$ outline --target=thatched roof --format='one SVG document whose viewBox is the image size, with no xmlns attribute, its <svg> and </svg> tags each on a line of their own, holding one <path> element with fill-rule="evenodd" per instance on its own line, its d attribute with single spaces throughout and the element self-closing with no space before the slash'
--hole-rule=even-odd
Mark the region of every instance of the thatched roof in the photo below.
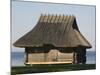
<svg viewBox="0 0 100 75">
<path fill-rule="evenodd" d="M 91 45 L 89 43 L 80 32 L 77 25 L 75 16 L 67 15 L 43 15 L 41 14 L 40 18 L 36 26 L 29 32 L 23 36 L 14 43 L 14 46 L 19 47 L 40 47 L 44 45 L 45 44 L 50 44 L 56 47 L 75 47 L 82 46 L 87 48 L 91 48 Z"/>
</svg>

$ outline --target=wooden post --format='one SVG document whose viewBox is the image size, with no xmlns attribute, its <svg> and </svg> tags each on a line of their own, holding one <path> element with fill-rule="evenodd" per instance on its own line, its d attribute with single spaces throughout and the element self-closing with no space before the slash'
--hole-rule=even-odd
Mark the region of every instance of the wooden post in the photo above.
<svg viewBox="0 0 100 75">
<path fill-rule="evenodd" d="M 29 62 L 28 61 L 28 51 L 27 50 L 29 49 L 25 48 L 25 57 L 26 55 L 25 60 L 26 58 L 25 63 Z"/>
<path fill-rule="evenodd" d="M 77 54 L 74 50 L 73 55 L 73 64 L 77 64 Z"/>
<path fill-rule="evenodd" d="M 85 64 L 86 62 L 86 50 L 85 48 L 82 52 L 82 64 Z"/>
<path fill-rule="evenodd" d="M 72 64 L 75 64 L 75 52 L 73 52 L 73 60 Z"/>
</svg>

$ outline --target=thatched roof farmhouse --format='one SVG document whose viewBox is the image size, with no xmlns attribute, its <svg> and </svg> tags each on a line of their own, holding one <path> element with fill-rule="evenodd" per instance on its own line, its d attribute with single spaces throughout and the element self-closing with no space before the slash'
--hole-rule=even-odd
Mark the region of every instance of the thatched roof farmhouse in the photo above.
<svg viewBox="0 0 100 75">
<path fill-rule="evenodd" d="M 50 64 L 67 63 L 85 63 L 86 61 L 86 48 L 90 48 L 92 47 L 90 43 L 87 40 L 81 33 L 77 25 L 76 18 L 75 16 L 67 15 L 46 15 L 41 14 L 40 18 L 36 25 L 33 29 L 23 36 L 17 40 L 14 44 L 15 47 L 23 47 L 25 48 L 26 58 L 25 64 Z"/>
</svg>

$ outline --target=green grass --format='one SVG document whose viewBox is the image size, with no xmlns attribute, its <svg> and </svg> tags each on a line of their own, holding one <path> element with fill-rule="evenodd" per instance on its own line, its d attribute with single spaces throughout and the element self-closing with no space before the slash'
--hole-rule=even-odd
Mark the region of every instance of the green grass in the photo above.
<svg viewBox="0 0 100 75">
<path fill-rule="evenodd" d="M 96 67 L 96 65 L 94 64 L 57 64 L 49 65 L 51 64 L 47 65 L 37 65 L 27 66 L 23 66 L 11 67 L 11 75 L 22 74 L 35 73 L 39 73 L 48 72 L 52 72 L 65 71 L 69 71 L 82 70 L 86 70 L 95 69 Z"/>
</svg>

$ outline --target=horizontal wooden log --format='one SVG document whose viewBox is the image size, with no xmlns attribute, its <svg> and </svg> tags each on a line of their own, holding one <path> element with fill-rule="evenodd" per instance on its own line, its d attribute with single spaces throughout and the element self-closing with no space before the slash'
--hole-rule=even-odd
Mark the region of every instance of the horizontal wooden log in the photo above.
<svg viewBox="0 0 100 75">
<path fill-rule="evenodd" d="M 70 60 L 66 62 L 28 62 L 24 64 L 63 64 L 72 63 L 72 60 Z"/>
</svg>

